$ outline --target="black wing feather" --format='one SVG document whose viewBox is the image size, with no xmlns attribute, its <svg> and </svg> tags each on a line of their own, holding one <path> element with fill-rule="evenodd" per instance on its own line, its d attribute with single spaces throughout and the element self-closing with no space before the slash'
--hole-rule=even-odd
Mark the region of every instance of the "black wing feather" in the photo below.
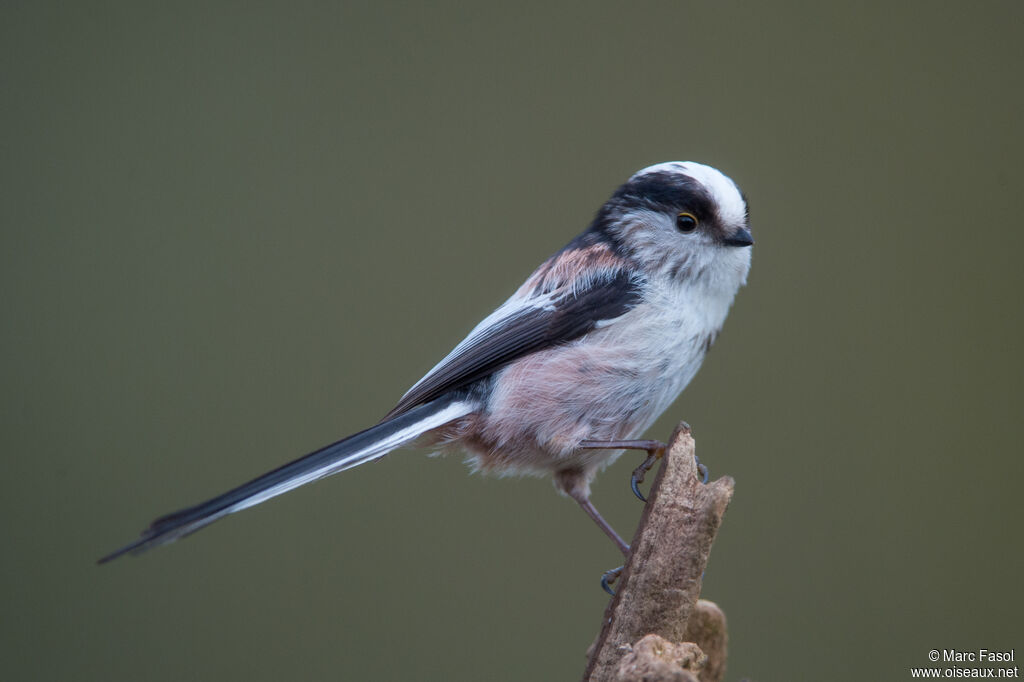
<svg viewBox="0 0 1024 682">
<path fill-rule="evenodd" d="M 516 359 L 545 348 L 574 340 L 594 329 L 598 322 L 619 317 L 639 303 L 642 297 L 642 284 L 623 269 L 609 277 L 600 279 L 587 288 L 574 292 L 568 291 L 549 308 L 531 308 L 511 315 L 487 331 L 459 354 L 437 368 L 404 396 L 384 419 L 392 418 L 448 392 L 462 388 L 491 374 Z"/>
</svg>

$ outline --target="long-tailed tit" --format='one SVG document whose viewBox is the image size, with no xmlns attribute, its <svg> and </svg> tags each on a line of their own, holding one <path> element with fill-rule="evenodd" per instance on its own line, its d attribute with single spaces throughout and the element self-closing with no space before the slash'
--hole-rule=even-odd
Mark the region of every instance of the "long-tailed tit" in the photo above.
<svg viewBox="0 0 1024 682">
<path fill-rule="evenodd" d="M 413 386 L 378 424 L 287 464 L 208 501 L 156 519 L 137 540 L 105 557 L 100 562 L 179 539 L 229 514 L 245 509 L 305 484 L 379 458 L 398 447 L 414 443 L 465 449 L 477 469 L 500 474 L 551 475 L 558 489 L 575 499 L 625 553 L 629 547 L 600 516 L 588 497 L 593 476 L 623 452 L 600 444 L 637 438 L 667 408 L 691 380 L 719 332 L 738 289 L 745 283 L 750 265 L 752 239 L 745 200 L 734 182 L 714 168 L 691 162 L 671 162 L 651 166 L 636 173 L 601 207 L 590 227 L 542 264 L 506 302 L 477 325 L 455 349 Z"/>
</svg>

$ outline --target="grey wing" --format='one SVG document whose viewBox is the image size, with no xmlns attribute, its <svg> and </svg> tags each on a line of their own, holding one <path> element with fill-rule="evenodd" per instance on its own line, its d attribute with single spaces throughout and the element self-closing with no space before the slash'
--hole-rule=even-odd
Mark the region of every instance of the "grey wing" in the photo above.
<svg viewBox="0 0 1024 682">
<path fill-rule="evenodd" d="M 493 373 L 516 359 L 536 351 L 576 339 L 595 328 L 599 323 L 619 317 L 642 301 L 642 283 L 624 270 L 614 270 L 577 289 L 567 284 L 547 293 L 524 299 L 513 298 L 485 320 L 443 360 L 407 392 L 384 419 L 389 419 L 453 390 L 465 387 Z"/>
</svg>

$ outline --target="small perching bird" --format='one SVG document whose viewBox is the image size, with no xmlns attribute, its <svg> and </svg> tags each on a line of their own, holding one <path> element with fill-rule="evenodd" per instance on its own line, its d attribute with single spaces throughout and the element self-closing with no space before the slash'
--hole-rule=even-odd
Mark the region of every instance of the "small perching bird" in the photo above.
<svg viewBox="0 0 1024 682">
<path fill-rule="evenodd" d="M 465 449 L 476 467 L 486 472 L 553 476 L 557 488 L 578 502 L 625 554 L 629 547 L 599 515 L 590 500 L 590 484 L 597 472 L 617 458 L 628 440 L 638 437 L 672 403 L 696 373 L 723 324 L 734 297 L 748 276 L 752 241 L 745 199 L 733 181 L 714 168 L 689 161 L 654 165 L 636 173 L 601 207 L 590 227 L 542 264 L 506 302 L 477 325 L 460 344 L 408 391 L 380 423 L 287 464 L 205 502 L 156 519 L 137 540 L 101 559 L 100 563 L 181 538 L 229 514 L 245 509 L 305 484 L 379 458 L 401 446 L 414 443 Z"/>
</svg>

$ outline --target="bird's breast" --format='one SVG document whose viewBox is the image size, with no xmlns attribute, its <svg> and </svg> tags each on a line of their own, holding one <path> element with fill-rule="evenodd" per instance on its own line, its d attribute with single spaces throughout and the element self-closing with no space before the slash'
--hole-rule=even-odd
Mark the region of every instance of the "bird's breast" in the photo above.
<svg viewBox="0 0 1024 682">
<path fill-rule="evenodd" d="M 580 440 L 607 440 L 637 437 L 666 409 L 695 375 L 717 330 L 714 315 L 681 305 L 674 297 L 650 298 L 620 317 L 605 324 L 577 340 L 520 358 L 496 374 L 479 429 L 493 451 L 518 452 L 524 459 L 546 455 L 557 458 L 571 454 Z"/>
</svg>

